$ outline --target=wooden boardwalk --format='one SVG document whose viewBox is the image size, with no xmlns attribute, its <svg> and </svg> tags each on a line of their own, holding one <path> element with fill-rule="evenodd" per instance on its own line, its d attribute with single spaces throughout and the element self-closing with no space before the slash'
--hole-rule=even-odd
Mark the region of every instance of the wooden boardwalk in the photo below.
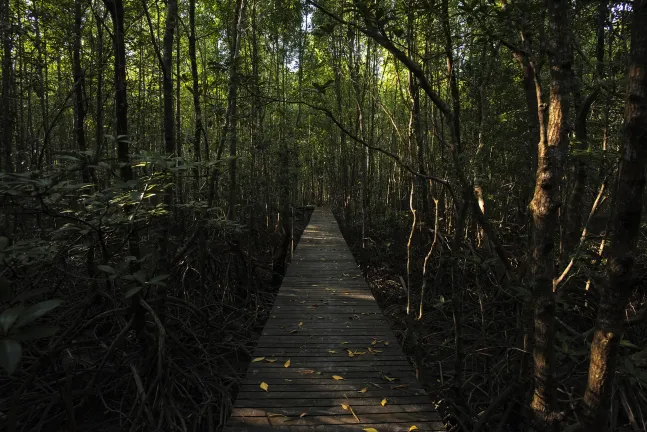
<svg viewBox="0 0 647 432">
<path fill-rule="evenodd" d="M 269 319 L 258 343 L 226 429 L 231 432 L 274 430 L 301 431 L 360 431 L 372 428 L 379 432 L 396 431 L 445 431 L 443 423 L 416 378 L 384 318 L 347 245 L 331 212 L 317 208 L 304 232 L 275 302 Z"/>
</svg>

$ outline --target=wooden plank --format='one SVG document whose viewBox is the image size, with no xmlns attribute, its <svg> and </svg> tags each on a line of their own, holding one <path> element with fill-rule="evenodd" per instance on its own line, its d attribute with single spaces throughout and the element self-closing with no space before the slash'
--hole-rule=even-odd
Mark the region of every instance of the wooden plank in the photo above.
<svg viewBox="0 0 647 432">
<path fill-rule="evenodd" d="M 311 432 L 361 431 L 372 426 L 380 432 L 407 431 L 414 425 L 421 431 L 440 431 L 445 429 L 433 405 L 419 383 L 362 275 L 331 214 L 317 208 L 302 237 L 252 357 L 265 359 L 251 363 L 239 391 L 226 431 L 246 431 L 279 430 Z M 347 409 L 341 405 L 351 405 L 360 421 Z M 260 387 L 261 383 L 268 386 L 266 391 Z"/>
</svg>

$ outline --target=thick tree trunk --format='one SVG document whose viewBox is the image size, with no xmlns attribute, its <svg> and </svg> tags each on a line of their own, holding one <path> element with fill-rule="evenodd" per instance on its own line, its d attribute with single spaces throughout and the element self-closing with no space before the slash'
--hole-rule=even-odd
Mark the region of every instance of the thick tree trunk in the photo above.
<svg viewBox="0 0 647 432">
<path fill-rule="evenodd" d="M 123 0 L 103 0 L 110 14 L 113 24 L 114 69 L 115 109 L 117 140 L 117 159 L 121 163 L 120 174 L 123 181 L 127 182 L 133 179 L 133 172 L 130 164 L 128 134 L 128 112 L 126 78 L 126 52 L 124 33 L 124 13 Z"/>
<path fill-rule="evenodd" d="M 626 308 L 629 297 L 636 282 L 631 274 L 635 259 L 635 250 L 640 228 L 643 196 L 645 185 L 645 167 L 647 163 L 647 31 L 647 0 L 635 0 L 633 4 L 633 18 L 627 96 L 625 110 L 624 141 L 620 161 L 615 197 L 611 243 L 608 257 L 607 278 L 600 301 L 597 320 L 597 325 L 592 344 L 587 388 L 585 393 L 582 420 L 583 431 L 604 431 L 608 429 L 609 408 L 619 344 L 622 335 Z"/>
<path fill-rule="evenodd" d="M 75 113 L 74 122 L 74 133 L 76 140 L 78 151 L 85 152 L 87 148 L 84 123 L 86 114 L 85 87 L 85 78 L 81 63 L 81 37 L 83 12 L 82 7 L 81 0 L 75 0 L 74 9 L 74 30 L 73 53 L 72 64 L 73 62 L 73 70 L 74 90 L 75 94 L 74 101 L 74 109 Z M 90 173 L 86 162 L 82 170 L 82 176 L 83 182 L 90 183 Z"/>
<path fill-rule="evenodd" d="M 245 0 L 236 0 L 235 21 L 232 39 L 232 46 L 229 83 L 229 93 L 228 97 L 230 105 L 229 138 L 230 163 L 229 164 L 230 173 L 229 198 L 227 218 L 232 220 L 235 216 L 235 210 L 237 199 L 237 105 L 237 99 L 239 75 L 238 70 L 238 57 L 242 35 L 244 16 Z"/>
<path fill-rule="evenodd" d="M 123 182 L 128 183 L 135 179 L 130 161 L 128 130 L 128 116 L 125 43 L 124 26 L 124 13 L 123 0 L 103 0 L 111 16 L 113 27 L 114 72 L 115 111 L 117 139 L 117 156 L 120 163 L 120 175 Z M 131 297 L 131 312 L 134 317 L 134 327 L 138 335 L 145 327 L 145 311 L 140 302 L 140 295 L 136 294 Z M 133 228 L 128 241 L 129 254 L 139 259 L 141 255 L 139 245 L 139 235 L 136 227 Z M 134 273 L 139 270 L 138 261 L 131 261 L 130 271 Z M 123 208 L 127 213 L 131 210 L 130 206 Z"/>
<path fill-rule="evenodd" d="M 0 125 L 1 129 L 0 138 L 1 138 L 0 147 L 2 149 L 0 170 L 3 170 L 8 173 L 13 171 L 12 152 L 14 121 L 15 108 L 14 99 L 14 88 L 12 52 L 12 27 L 9 0 L 0 0 L 0 23 L 2 43 L 2 87 L 1 96 L 2 108 Z"/>
<path fill-rule="evenodd" d="M 555 238 L 560 204 L 560 194 L 562 170 L 569 143 L 569 127 L 568 123 L 572 75 L 571 70 L 570 32 L 568 15 L 571 2 L 567 0 L 551 0 L 549 4 L 549 9 L 551 36 L 551 73 L 549 118 L 546 133 L 540 141 L 538 152 L 538 165 L 534 195 L 531 204 L 533 227 L 531 254 L 532 287 L 534 307 L 534 335 L 535 389 L 531 406 L 537 423 L 546 431 L 554 427 L 555 391 L 555 330 L 554 326 L 555 298 L 553 291 L 553 280 L 555 276 Z"/>
<path fill-rule="evenodd" d="M 188 40 L 189 42 L 189 52 L 192 81 L 192 92 L 195 117 L 195 125 L 193 141 L 194 155 L 194 161 L 197 163 L 201 161 L 201 138 L 203 135 L 207 146 L 207 136 L 203 127 L 203 123 L 198 72 L 196 49 L 195 11 L 196 7 L 196 0 L 190 0 L 189 7 L 189 26 L 190 32 Z M 196 191 L 199 189 L 200 170 L 197 166 L 193 171 L 195 178 Z"/>
</svg>

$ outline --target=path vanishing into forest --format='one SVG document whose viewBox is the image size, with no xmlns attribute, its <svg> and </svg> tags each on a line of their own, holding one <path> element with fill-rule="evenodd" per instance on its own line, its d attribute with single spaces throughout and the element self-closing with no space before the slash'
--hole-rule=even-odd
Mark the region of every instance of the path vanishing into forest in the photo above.
<svg viewBox="0 0 647 432">
<path fill-rule="evenodd" d="M 318 208 L 314 212 L 301 238 L 247 372 L 226 429 L 230 432 L 276 429 L 294 431 L 357 431 L 374 429 L 380 432 L 395 431 L 444 431 L 444 426 L 395 339 L 347 245 L 330 210 Z"/>
</svg>

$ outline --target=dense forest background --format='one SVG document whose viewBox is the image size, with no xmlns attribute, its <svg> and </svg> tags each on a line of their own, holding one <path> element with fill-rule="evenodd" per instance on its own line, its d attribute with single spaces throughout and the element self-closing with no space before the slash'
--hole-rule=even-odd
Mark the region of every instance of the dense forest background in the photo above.
<svg viewBox="0 0 647 432">
<path fill-rule="evenodd" d="M 643 215 L 647 138 L 647 2 L 598 0 L 397 0 L 388 2 L 323 0 L 0 0 L 1 71 L 0 136 L 0 417 L 1 430 L 218 430 L 225 422 L 241 378 L 312 204 L 332 206 L 364 272 L 421 380 L 454 430 L 647 430 L 647 231 Z"/>
</svg>

